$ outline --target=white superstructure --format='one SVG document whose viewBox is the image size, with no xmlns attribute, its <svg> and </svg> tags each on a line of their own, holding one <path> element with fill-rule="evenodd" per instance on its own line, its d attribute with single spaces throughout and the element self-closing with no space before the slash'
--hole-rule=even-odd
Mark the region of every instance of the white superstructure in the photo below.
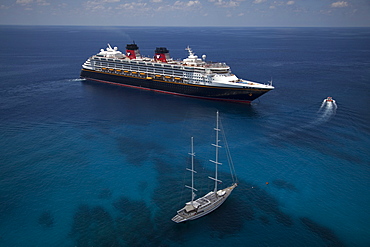
<svg viewBox="0 0 370 247">
<path fill-rule="evenodd" d="M 264 84 L 242 79 L 231 73 L 230 67 L 223 63 L 206 62 L 204 54 L 200 59 L 188 46 L 186 49 L 189 53 L 188 57 L 182 60 L 174 60 L 169 58 L 169 54 L 164 54 L 162 49 L 152 58 L 141 56 L 139 50 L 127 50 L 125 55 L 116 47 L 112 48 L 109 44 L 105 51 L 103 48 L 99 53 L 89 58 L 83 65 L 83 69 L 119 74 L 136 77 L 150 79 L 156 79 L 166 81 L 180 82 L 180 83 L 232 88 L 245 88 L 271 90 L 275 88 L 270 84 Z M 163 49 L 168 52 L 166 48 L 160 48 Z"/>
</svg>

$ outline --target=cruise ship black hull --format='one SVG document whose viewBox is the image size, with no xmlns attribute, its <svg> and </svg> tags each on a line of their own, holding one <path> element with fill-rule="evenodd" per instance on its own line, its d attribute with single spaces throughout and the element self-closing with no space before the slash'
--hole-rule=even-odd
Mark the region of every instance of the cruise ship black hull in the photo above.
<svg viewBox="0 0 370 247">
<path fill-rule="evenodd" d="M 80 77 L 89 80 L 112 84 L 149 90 L 170 94 L 207 99 L 238 102 L 249 103 L 270 90 L 268 89 L 240 88 L 241 89 L 232 88 L 208 86 L 189 84 L 153 79 L 140 78 L 132 76 L 128 76 L 119 74 L 115 74 L 107 72 L 100 72 L 86 69 L 82 69 Z"/>
</svg>

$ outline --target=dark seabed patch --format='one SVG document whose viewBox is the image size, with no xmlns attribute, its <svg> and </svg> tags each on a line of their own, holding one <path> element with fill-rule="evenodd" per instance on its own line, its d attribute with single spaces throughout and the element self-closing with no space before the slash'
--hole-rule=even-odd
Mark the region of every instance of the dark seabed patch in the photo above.
<svg viewBox="0 0 370 247">
<path fill-rule="evenodd" d="M 54 218 L 52 214 L 49 210 L 42 212 L 39 217 L 38 219 L 38 223 L 42 226 L 48 228 L 52 227 L 54 224 Z"/>
<path fill-rule="evenodd" d="M 268 217 L 264 215 L 262 215 L 257 218 L 264 224 L 270 224 L 270 221 Z"/>
<path fill-rule="evenodd" d="M 113 203 L 113 206 L 123 214 L 128 217 L 139 217 L 144 214 L 145 215 L 150 217 L 150 212 L 146 205 L 144 201 L 132 201 L 127 198 L 123 196 Z"/>
<path fill-rule="evenodd" d="M 261 215 L 265 215 L 265 214 L 273 216 L 277 222 L 282 224 L 286 226 L 292 226 L 294 222 L 292 218 L 288 215 L 280 210 L 278 201 L 264 190 L 258 187 L 243 181 L 242 181 L 236 190 L 233 196 L 238 197 L 242 199 L 246 205 L 251 205 L 255 211 Z"/>
<path fill-rule="evenodd" d="M 73 223 L 70 235 L 75 241 L 75 246 L 83 247 L 98 246 L 120 246 L 119 240 L 116 236 L 116 230 L 113 219 L 109 213 L 101 206 L 96 206 L 92 207 L 87 205 L 80 205 L 74 215 L 73 219 Z"/>
<path fill-rule="evenodd" d="M 100 189 L 98 196 L 99 199 L 110 199 L 112 195 L 112 191 L 110 189 L 106 188 L 101 190 Z"/>
<path fill-rule="evenodd" d="M 298 192 L 298 190 L 295 185 L 284 180 L 278 179 L 279 180 L 275 180 L 272 182 L 274 186 L 280 189 L 284 189 L 296 192 Z"/>
<path fill-rule="evenodd" d="M 153 143 L 149 142 L 146 140 L 141 141 L 134 138 L 128 137 L 122 137 L 122 136 L 117 138 L 118 147 L 121 152 L 125 155 L 127 160 L 130 164 L 138 166 L 138 165 L 142 165 L 150 158 L 152 154 L 161 153 L 162 149 L 157 143 Z"/>
<path fill-rule="evenodd" d="M 139 183 L 138 187 L 140 192 L 142 193 L 146 191 L 148 187 L 148 182 L 144 181 L 143 181 L 139 182 Z"/>
<path fill-rule="evenodd" d="M 322 226 L 306 217 L 302 217 L 301 219 L 300 217 L 301 222 L 311 231 L 316 234 L 325 241 L 326 245 L 330 247 L 341 247 L 345 246 L 338 238 L 329 228 Z"/>
<path fill-rule="evenodd" d="M 175 172 L 175 170 L 173 168 L 172 164 L 170 164 L 163 160 L 159 158 L 153 158 L 155 165 L 155 170 L 156 170 L 158 174 L 166 174 L 170 173 L 171 174 Z M 162 149 L 161 153 L 163 154 L 164 152 Z M 176 158 L 174 157 L 173 157 L 174 159 Z"/>
<path fill-rule="evenodd" d="M 151 212 L 147 206 L 144 201 L 130 200 L 126 197 L 122 197 L 112 204 L 120 213 L 116 220 L 117 235 L 123 240 L 126 246 L 163 246 L 161 243 L 162 239 L 155 230 L 160 231 L 163 229 L 155 229 L 155 225 L 153 224 Z"/>
<path fill-rule="evenodd" d="M 211 213 L 213 215 L 207 218 L 207 222 L 210 226 L 211 230 L 218 234 L 216 235 L 222 238 L 227 236 L 230 234 L 234 234 L 242 230 L 244 223 L 248 221 L 254 220 L 255 214 L 253 207 L 245 202 L 242 198 L 234 197 L 228 198 L 220 208 Z"/>
</svg>

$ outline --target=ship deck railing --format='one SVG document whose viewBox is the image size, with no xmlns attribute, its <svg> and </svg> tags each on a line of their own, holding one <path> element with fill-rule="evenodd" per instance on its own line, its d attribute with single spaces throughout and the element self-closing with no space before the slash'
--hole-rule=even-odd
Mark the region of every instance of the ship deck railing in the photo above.
<svg viewBox="0 0 370 247">
<path fill-rule="evenodd" d="M 172 67 L 175 66 L 190 66 L 183 62 L 184 61 L 176 60 L 172 60 L 166 63 L 160 62 L 157 61 L 151 58 L 143 57 L 139 59 L 137 59 L 131 60 L 126 57 L 107 57 L 100 55 L 92 55 L 93 60 L 94 58 L 100 60 L 105 59 L 102 61 L 107 61 L 107 59 L 110 59 L 110 61 L 118 62 L 122 62 L 123 61 L 132 63 L 133 62 L 137 63 L 138 62 L 143 62 L 143 65 L 149 63 L 152 65 L 160 65 L 161 67 L 167 65 Z M 230 67 L 225 64 L 226 63 L 207 61 L 207 62 L 203 62 L 195 65 L 191 65 L 193 67 L 216 68 L 227 68 Z"/>
</svg>

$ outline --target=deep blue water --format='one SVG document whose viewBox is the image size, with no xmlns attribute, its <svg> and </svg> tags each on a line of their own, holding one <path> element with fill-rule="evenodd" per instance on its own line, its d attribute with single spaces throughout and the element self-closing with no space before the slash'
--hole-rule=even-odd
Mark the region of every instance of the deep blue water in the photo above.
<svg viewBox="0 0 370 247">
<path fill-rule="evenodd" d="M 370 82 L 370 28 L 235 28 L 99 27 L 19 27 L 1 26 L 0 34 L 0 246 L 370 246 L 370 153 L 369 102 Z M 174 58 L 186 58 L 185 46 L 190 45 L 197 55 L 207 54 L 207 60 L 227 62 L 238 77 L 263 82 L 273 79 L 275 89 L 249 105 L 200 100 L 126 88 L 94 84 L 79 80 L 81 65 L 89 56 L 96 53 L 108 43 L 121 49 L 133 40 L 139 45 L 142 54 L 152 56 L 156 46 L 167 47 Z M 183 224 L 175 224 L 170 220 L 191 196 L 183 187 L 189 175 L 184 169 L 188 164 L 190 136 L 194 136 L 199 195 L 211 188 L 212 181 L 200 181 L 201 175 L 210 175 L 214 168 L 208 160 L 213 158 L 214 122 L 216 110 L 220 112 L 240 184 L 222 207 L 206 217 Z M 337 106 L 322 103 L 327 96 L 334 97 Z M 228 172 L 227 166 L 221 166 L 221 179 Z"/>
</svg>

